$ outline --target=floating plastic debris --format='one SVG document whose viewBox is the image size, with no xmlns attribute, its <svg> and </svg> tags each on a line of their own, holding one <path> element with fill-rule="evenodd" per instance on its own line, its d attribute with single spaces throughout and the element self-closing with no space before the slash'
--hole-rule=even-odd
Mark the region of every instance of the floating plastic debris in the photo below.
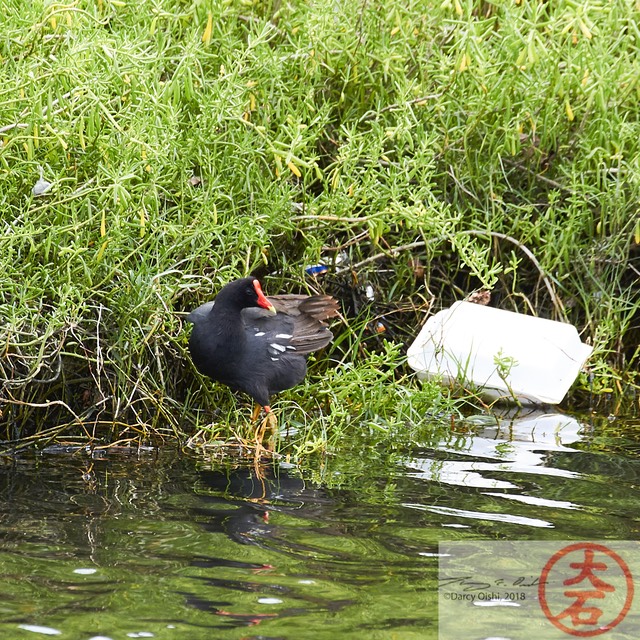
<svg viewBox="0 0 640 640">
<path fill-rule="evenodd" d="M 326 273 L 329 269 L 327 265 L 323 264 L 318 264 L 309 266 L 308 265 L 305 269 L 306 274 L 314 276 L 319 275 Z"/>
<path fill-rule="evenodd" d="M 375 324 L 375 332 L 378 334 L 384 333 L 388 330 L 386 326 L 383 322 L 379 321 Z"/>
<path fill-rule="evenodd" d="M 345 265 L 349 263 L 349 255 L 344 251 L 340 251 L 332 258 L 321 258 L 319 262 L 314 265 L 310 265 L 305 268 L 305 272 L 309 275 L 314 276 L 321 275 L 327 273 L 332 266 L 336 266 Z"/>
<path fill-rule="evenodd" d="M 456 382 L 480 388 L 488 398 L 527 403 L 557 404 L 561 402 L 592 351 L 592 347 L 581 342 L 577 329 L 572 325 L 461 301 L 429 318 L 408 351 L 408 362 L 421 378 L 439 377 L 446 383 Z"/>
<path fill-rule="evenodd" d="M 50 190 L 53 185 L 42 177 L 40 177 L 33 187 L 32 192 L 34 196 L 41 196 L 46 194 Z"/>
<path fill-rule="evenodd" d="M 365 288 L 365 294 L 368 300 L 373 301 L 375 300 L 375 291 L 372 285 L 368 284 Z"/>
</svg>

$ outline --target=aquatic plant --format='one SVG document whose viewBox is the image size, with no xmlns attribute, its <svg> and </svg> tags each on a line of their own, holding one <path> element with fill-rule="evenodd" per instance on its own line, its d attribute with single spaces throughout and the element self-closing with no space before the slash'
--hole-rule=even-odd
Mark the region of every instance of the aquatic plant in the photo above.
<svg viewBox="0 0 640 640">
<path fill-rule="evenodd" d="M 58 3 L 6 0 L 0 46 L 0 221 L 1 413 L 5 440 L 74 436 L 110 442 L 153 435 L 183 438 L 205 425 L 222 437 L 236 426 L 235 400 L 227 390 L 202 383 L 185 354 L 187 330 L 180 315 L 212 297 L 225 282 L 251 272 L 261 276 L 266 291 L 323 289 L 341 298 L 345 314 L 333 349 L 313 364 L 307 385 L 281 397 L 299 404 L 309 441 L 327 443 L 335 433 L 380 420 L 409 423 L 420 418 L 412 408 L 419 393 L 421 405 L 452 411 L 451 401 L 434 386 L 419 387 L 405 372 L 401 347 L 415 335 L 426 313 L 480 289 L 491 289 L 495 305 L 573 322 L 597 349 L 576 398 L 623 397 L 638 386 L 639 108 L 637 6 L 627 2 L 488 3 L 480 0 L 307 3 L 147 0 Z M 304 268 L 325 261 L 327 274 L 309 277 Z"/>
</svg>

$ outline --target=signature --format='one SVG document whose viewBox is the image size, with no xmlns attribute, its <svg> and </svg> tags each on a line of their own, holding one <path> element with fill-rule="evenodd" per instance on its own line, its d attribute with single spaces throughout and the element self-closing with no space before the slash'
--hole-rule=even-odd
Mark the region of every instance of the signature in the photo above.
<svg viewBox="0 0 640 640">
<path fill-rule="evenodd" d="M 464 592 L 482 591 L 498 587 L 503 587 L 507 588 L 518 587 L 522 588 L 531 587 L 537 587 L 539 583 L 539 576 L 521 576 L 514 579 L 505 579 L 501 578 L 491 581 L 479 581 L 473 576 L 466 576 L 462 577 L 440 577 L 438 580 L 438 587 L 456 586 L 461 587 Z"/>
</svg>

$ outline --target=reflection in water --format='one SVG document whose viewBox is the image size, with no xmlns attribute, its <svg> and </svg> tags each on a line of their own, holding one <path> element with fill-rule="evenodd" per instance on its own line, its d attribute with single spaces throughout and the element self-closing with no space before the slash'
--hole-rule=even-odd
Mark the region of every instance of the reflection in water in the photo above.
<svg viewBox="0 0 640 640">
<path fill-rule="evenodd" d="M 367 475 L 350 473 L 349 461 L 328 458 L 317 482 L 311 482 L 292 466 L 265 467 L 258 477 L 252 467 L 204 464 L 171 452 L 110 453 L 101 458 L 60 451 L 0 463 L 0 637 L 31 637 L 53 629 L 73 638 L 134 637 L 237 638 L 240 627 L 244 638 L 309 637 L 370 637 L 437 637 L 436 624 L 438 542 L 445 540 L 482 539 L 638 539 L 637 512 L 640 463 L 634 458 L 589 451 L 585 437 L 593 438 L 596 427 L 586 428 L 573 418 L 559 415 L 522 414 L 487 423 L 470 419 L 471 434 L 453 433 L 436 446 L 412 452 L 400 463 L 372 466 Z"/>
<path fill-rule="evenodd" d="M 553 538 L 577 539 L 598 536 L 607 514 L 615 519 L 620 514 L 617 530 L 611 519 L 605 527 L 613 537 L 624 536 L 634 539 L 637 535 L 636 527 L 630 527 L 629 514 L 635 513 L 635 507 L 618 513 L 617 505 L 631 504 L 636 495 L 636 487 L 631 481 L 640 468 L 637 461 L 607 455 L 590 453 L 582 449 L 585 436 L 593 436 L 593 428 L 587 428 L 573 417 L 557 413 L 544 413 L 531 409 L 508 413 L 489 422 L 485 415 L 469 423 L 478 427 L 473 434 L 441 441 L 437 447 L 407 461 L 407 469 L 410 476 L 452 487 L 445 500 L 448 505 L 421 502 L 404 504 L 410 507 L 445 516 L 454 516 L 454 523 L 442 520 L 442 526 L 456 526 L 455 521 L 476 520 L 483 532 L 495 532 L 504 537 L 541 537 L 539 532 L 523 533 L 522 527 L 554 529 Z M 496 529 L 491 520 L 520 526 Z M 613 481 L 617 487 L 616 495 L 612 496 L 609 488 Z"/>
<path fill-rule="evenodd" d="M 515 418 L 507 415 L 493 424 L 485 426 L 476 434 L 454 448 L 443 440 L 432 457 L 417 457 L 408 462 L 409 475 L 459 487 L 470 487 L 495 491 L 482 491 L 483 495 L 503 498 L 540 507 L 547 507 L 555 509 L 575 509 L 579 507 L 568 500 L 558 500 L 529 494 L 527 487 L 537 490 L 537 485 L 509 480 L 502 478 L 547 475 L 568 478 L 580 478 L 580 473 L 547 464 L 549 452 L 579 452 L 567 446 L 580 440 L 581 425 L 575 418 L 557 413 L 542 413 L 532 409 Z M 450 507 L 406 504 L 405 506 L 466 519 L 499 521 L 534 527 L 553 527 L 552 521 L 506 513 L 469 511 Z"/>
</svg>

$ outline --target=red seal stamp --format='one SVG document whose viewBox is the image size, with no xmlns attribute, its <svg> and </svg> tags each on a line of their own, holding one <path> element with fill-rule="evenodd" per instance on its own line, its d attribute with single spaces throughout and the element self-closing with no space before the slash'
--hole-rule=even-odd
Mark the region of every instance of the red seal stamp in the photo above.
<svg viewBox="0 0 640 640">
<path fill-rule="evenodd" d="M 545 565 L 540 576 L 538 588 L 539 603 L 547 619 L 556 627 L 567 634 L 580 637 L 592 637 L 605 633 L 620 624 L 630 610 L 634 595 L 633 579 L 629 567 L 621 556 L 604 545 L 583 542 L 569 545 L 556 552 Z"/>
</svg>

